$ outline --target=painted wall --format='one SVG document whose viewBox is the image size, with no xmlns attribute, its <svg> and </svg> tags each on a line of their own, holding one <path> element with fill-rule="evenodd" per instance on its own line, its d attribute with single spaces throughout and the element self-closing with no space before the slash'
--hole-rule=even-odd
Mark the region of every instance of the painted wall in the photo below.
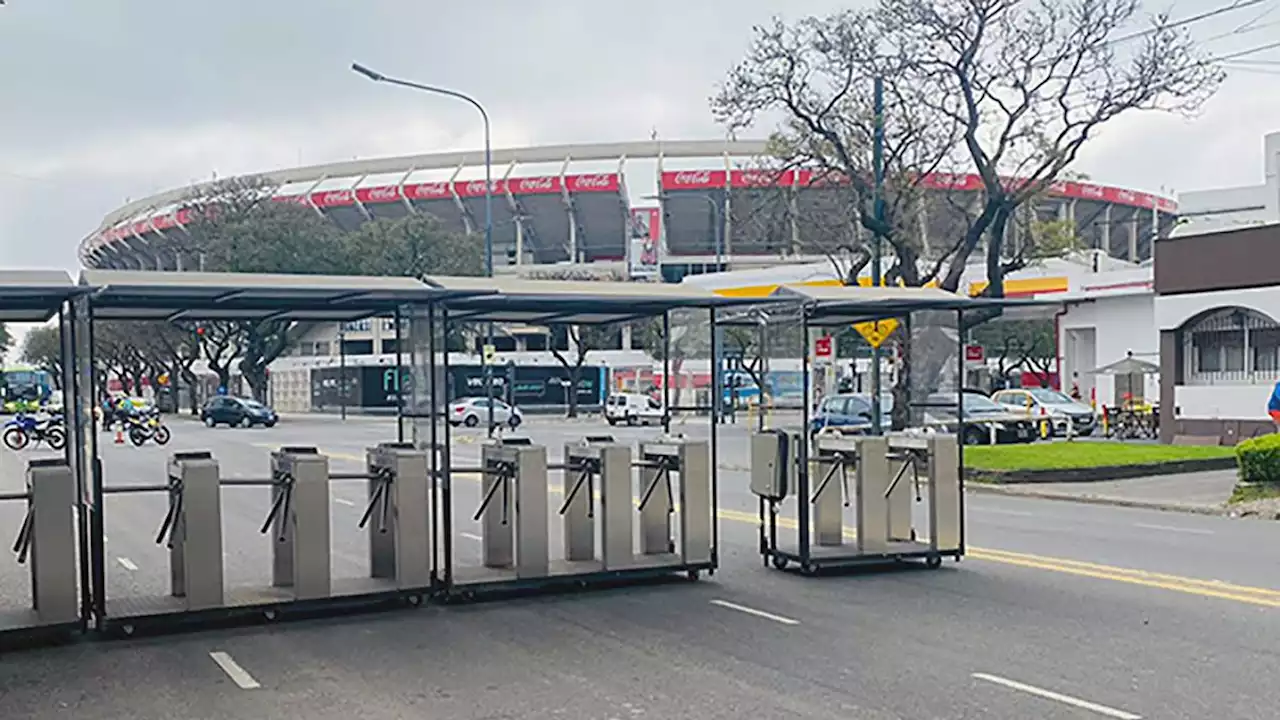
<svg viewBox="0 0 1280 720">
<path fill-rule="evenodd" d="M 1059 321 L 1059 343 L 1064 374 L 1064 387 L 1069 388 L 1074 377 L 1079 384 L 1083 396 L 1088 398 L 1091 389 L 1096 389 L 1098 404 L 1103 405 L 1117 404 L 1114 377 L 1105 375 L 1090 375 L 1088 371 L 1124 359 L 1130 351 L 1135 357 L 1155 364 L 1159 364 L 1159 333 L 1153 322 L 1155 295 L 1145 293 L 1098 298 L 1070 304 Z M 1159 378 L 1153 374 L 1145 379 L 1144 397 L 1151 402 L 1159 399 Z"/>
</svg>

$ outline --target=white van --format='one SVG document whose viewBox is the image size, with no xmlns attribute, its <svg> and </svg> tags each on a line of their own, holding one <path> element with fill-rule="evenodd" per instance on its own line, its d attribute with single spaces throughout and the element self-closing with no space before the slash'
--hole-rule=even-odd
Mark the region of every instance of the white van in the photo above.
<svg viewBox="0 0 1280 720">
<path fill-rule="evenodd" d="M 605 417 L 611 426 L 623 422 L 629 425 L 644 424 L 661 424 L 664 415 L 661 403 L 645 394 L 635 393 L 619 393 L 608 396 L 605 407 Z"/>
</svg>

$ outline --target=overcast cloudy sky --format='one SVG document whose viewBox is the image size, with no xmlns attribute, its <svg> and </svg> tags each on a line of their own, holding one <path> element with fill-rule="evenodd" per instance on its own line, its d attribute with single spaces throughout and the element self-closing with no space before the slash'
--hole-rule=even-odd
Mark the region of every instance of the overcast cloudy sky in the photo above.
<svg viewBox="0 0 1280 720">
<path fill-rule="evenodd" d="M 791 17 L 849 6 L 837 0 L 491 0 L 457 3 L 428 0 L 8 0 L 0 9 L 0 266 L 76 268 L 75 246 L 107 213 L 127 200 L 208 177 L 344 159 L 479 147 L 481 134 L 473 111 L 461 104 L 370 83 L 347 71 L 353 59 L 393 74 L 465 90 L 483 99 L 493 116 L 495 147 L 545 143 L 646 139 L 654 128 L 668 139 L 720 137 L 706 106 L 712 87 L 744 52 L 752 25 L 779 13 Z M 1262 181 L 1262 134 L 1280 128 L 1280 74 L 1263 64 L 1236 72 L 1202 115 L 1192 120 L 1158 116 L 1135 116 L 1106 129 L 1076 168 L 1100 182 L 1151 191 L 1195 189 Z M 1280 0 L 1274 0 L 1195 26 L 1215 54 L 1280 41 Z M 1152 7 L 1185 18 L 1222 4 L 1223 0 L 1186 0 Z M 1280 50 L 1250 58 L 1280 61 Z M 1252 20 L 1248 33 L 1228 34 Z"/>
</svg>

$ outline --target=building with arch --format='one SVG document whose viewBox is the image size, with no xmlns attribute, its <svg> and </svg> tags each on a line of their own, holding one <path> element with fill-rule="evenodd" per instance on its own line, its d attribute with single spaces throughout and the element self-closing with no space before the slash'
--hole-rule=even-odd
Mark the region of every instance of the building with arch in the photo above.
<svg viewBox="0 0 1280 720">
<path fill-rule="evenodd" d="M 1171 442 L 1177 437 L 1215 438 L 1226 445 L 1276 429 L 1266 413 L 1267 398 L 1280 378 L 1280 269 L 1280 225 L 1272 224 L 1160 240 L 1154 278 L 1156 324 L 1160 332 L 1161 389 L 1161 441 Z"/>
</svg>

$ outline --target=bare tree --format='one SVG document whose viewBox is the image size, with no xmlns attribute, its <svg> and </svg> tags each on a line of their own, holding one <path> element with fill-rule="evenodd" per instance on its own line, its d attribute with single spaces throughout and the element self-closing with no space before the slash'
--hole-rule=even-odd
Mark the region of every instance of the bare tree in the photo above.
<svg viewBox="0 0 1280 720">
<path fill-rule="evenodd" d="M 881 51 L 903 60 L 910 80 L 941 91 L 919 96 L 932 112 L 960 126 L 960 157 L 983 180 L 983 206 L 956 255 L 967 260 L 985 233 L 988 240 L 986 261 L 987 295 L 1003 297 L 1004 276 L 1028 262 L 1025 256 L 1004 253 L 1005 230 L 1019 207 L 1035 200 L 1062 178 L 1088 141 L 1116 117 L 1144 110 L 1195 112 L 1217 89 L 1224 75 L 1195 44 L 1184 23 L 1172 22 L 1167 14 L 1156 14 L 1135 32 L 1142 6 L 1137 0 L 882 0 L 872 13 Z M 963 264 L 953 262 L 942 286 L 954 289 L 963 271 Z"/>
</svg>

